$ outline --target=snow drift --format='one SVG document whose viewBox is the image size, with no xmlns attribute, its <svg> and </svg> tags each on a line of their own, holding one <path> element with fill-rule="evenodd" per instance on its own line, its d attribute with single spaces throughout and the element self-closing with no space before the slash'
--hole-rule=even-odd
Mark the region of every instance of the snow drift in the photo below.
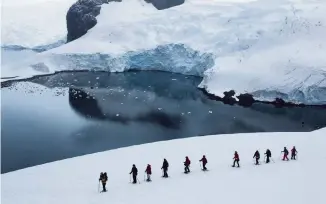
<svg viewBox="0 0 326 204">
<path fill-rule="evenodd" d="M 321 0 L 259 0 L 255 1 L 243 0 L 189 0 L 181 5 L 167 9 L 158 11 L 154 6 L 141 0 L 125 0 L 121 2 L 112 2 L 102 5 L 101 13 L 97 18 L 97 25 L 90 30 L 83 36 L 76 40 L 38 55 L 27 63 L 25 67 L 30 71 L 31 75 L 52 72 L 60 70 L 89 69 L 112 71 L 123 71 L 131 69 L 150 70 L 161 70 L 203 76 L 203 81 L 199 86 L 216 95 L 223 96 L 224 91 L 234 90 L 236 94 L 247 93 L 252 94 L 257 100 L 271 101 L 278 97 L 288 102 L 311 104 L 326 104 L 326 50 L 325 39 L 326 31 L 325 2 Z"/>
<path fill-rule="evenodd" d="M 326 128 L 308 133 L 258 133 L 208 136 L 174 140 L 124 148 L 55 162 L 9 173 L 2 175 L 2 201 L 7 204 L 28 203 L 39 204 L 76 203 L 80 204 L 97 203 L 167 203 L 176 204 L 183 203 L 196 204 L 200 203 L 261 204 L 289 203 L 304 204 L 310 203 L 323 204 L 324 186 L 326 179 L 324 175 L 326 168 L 324 155 L 319 153 L 324 152 Z M 257 148 L 261 154 L 269 147 L 275 162 L 258 166 L 253 165 L 252 157 Z M 299 152 L 297 161 L 281 161 L 279 155 L 284 146 L 290 147 L 296 145 Z M 104 171 L 108 173 L 107 193 L 98 194 L 98 181 L 99 173 Z M 140 184 L 133 185 L 129 183 L 129 172 L 133 163 L 138 167 Z M 166 179 L 161 178 L 161 166 L 164 157 L 170 162 L 169 174 L 170 178 Z M 152 165 L 152 183 L 143 182 L 143 173 L 148 163 Z M 183 172 L 183 162 L 186 155 L 191 159 L 191 173 L 186 176 Z M 239 153 L 241 168 L 231 168 L 233 153 L 236 149 Z M 208 172 L 201 172 L 198 160 L 205 154 L 208 160 Z"/>
<path fill-rule="evenodd" d="M 60 41 L 64 42 L 66 37 L 66 21 L 65 16 L 69 8 L 76 0 L 30 0 L 26 1 L 10 0 L 4 0 L 2 7 L 2 13 L 1 30 L 2 28 L 1 43 L 2 46 L 18 46 L 28 48 L 33 48 L 37 46 L 42 46 L 54 43 Z"/>
</svg>

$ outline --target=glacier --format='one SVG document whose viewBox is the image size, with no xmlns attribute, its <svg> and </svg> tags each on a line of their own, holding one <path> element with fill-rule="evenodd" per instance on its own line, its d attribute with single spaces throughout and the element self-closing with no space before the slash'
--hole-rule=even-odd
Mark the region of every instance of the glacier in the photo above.
<svg viewBox="0 0 326 204">
<path fill-rule="evenodd" d="M 97 18 L 97 24 L 83 36 L 71 42 L 35 55 L 33 59 L 25 60 L 24 67 L 25 73 L 29 70 L 29 75 L 33 75 L 65 70 L 77 70 L 81 69 L 100 70 L 118 72 L 132 69 L 147 70 L 161 70 L 193 75 L 202 76 L 203 80 L 199 87 L 205 89 L 209 93 L 223 97 L 223 92 L 233 90 L 237 95 L 245 93 L 252 94 L 255 99 L 263 101 L 272 101 L 276 98 L 281 98 L 287 102 L 310 104 L 326 104 L 326 47 L 325 37 L 326 33 L 326 2 L 318 0 L 186 0 L 184 4 L 164 10 L 159 10 L 141 0 L 124 0 L 120 2 L 112 2 L 102 5 L 101 12 Z M 6 69 L 13 69 L 8 65 Z"/>
<path fill-rule="evenodd" d="M 96 71 L 102 71 L 119 72 L 137 69 L 138 70 L 156 70 L 181 73 L 182 74 L 201 76 L 206 70 L 214 65 L 214 61 L 213 54 L 209 53 L 202 53 L 192 49 L 182 44 L 169 44 L 167 45 L 158 46 L 153 49 L 138 51 L 129 51 L 119 56 L 114 56 L 105 53 L 85 54 L 76 54 L 74 53 L 61 55 L 57 54 L 46 55 L 46 57 L 40 57 L 40 59 L 34 59 L 31 67 L 35 68 L 41 65 L 47 70 L 61 71 L 66 70 L 87 70 L 91 68 Z"/>
</svg>

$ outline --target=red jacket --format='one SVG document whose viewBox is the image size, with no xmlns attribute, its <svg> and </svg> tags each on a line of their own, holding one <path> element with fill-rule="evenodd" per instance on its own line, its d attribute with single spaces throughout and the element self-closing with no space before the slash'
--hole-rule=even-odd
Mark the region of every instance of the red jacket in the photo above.
<svg viewBox="0 0 326 204">
<path fill-rule="evenodd" d="M 191 162 L 190 161 L 188 157 L 186 157 L 186 160 L 184 164 L 187 166 L 189 166 Z"/>
<path fill-rule="evenodd" d="M 236 154 L 235 152 L 234 157 L 233 159 L 238 160 L 239 160 L 239 156 L 237 152 Z"/>
<path fill-rule="evenodd" d="M 145 171 L 147 174 L 152 174 L 151 167 L 152 166 L 148 165 Z"/>
</svg>

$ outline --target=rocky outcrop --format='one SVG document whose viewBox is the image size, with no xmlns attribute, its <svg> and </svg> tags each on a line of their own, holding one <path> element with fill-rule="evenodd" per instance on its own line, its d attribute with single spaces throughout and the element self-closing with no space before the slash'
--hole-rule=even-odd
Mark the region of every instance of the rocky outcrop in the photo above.
<svg viewBox="0 0 326 204">
<path fill-rule="evenodd" d="M 247 93 L 243 94 L 239 94 L 241 95 L 237 96 L 238 100 L 238 104 L 245 107 L 250 107 L 255 101 L 252 95 Z"/>
<path fill-rule="evenodd" d="M 67 42 L 73 41 L 73 40 L 77 39 L 87 33 L 88 30 L 92 28 L 97 24 L 97 22 L 96 15 L 97 17 L 100 13 L 101 7 L 102 4 L 107 3 L 114 1 L 120 2 L 123 0 L 79 0 L 74 4 L 72 5 L 68 11 L 66 16 L 67 30 L 68 31 L 67 38 Z"/>
<path fill-rule="evenodd" d="M 222 99 L 223 103 L 233 105 L 236 103 L 236 99 L 234 98 L 235 92 L 234 90 L 229 90 L 231 91 L 226 91 L 222 94 L 224 94 L 224 97 Z"/>
<path fill-rule="evenodd" d="M 143 0 L 148 3 L 152 3 L 155 8 L 159 10 L 161 10 L 176 6 L 183 4 L 186 1 L 184 0 Z"/>
</svg>

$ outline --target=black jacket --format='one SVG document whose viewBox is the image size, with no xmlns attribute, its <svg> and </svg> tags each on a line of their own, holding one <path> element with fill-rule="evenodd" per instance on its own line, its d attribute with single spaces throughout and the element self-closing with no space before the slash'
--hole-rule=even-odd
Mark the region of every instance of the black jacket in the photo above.
<svg viewBox="0 0 326 204">
<path fill-rule="evenodd" d="M 137 175 L 138 174 L 138 170 L 135 166 L 133 167 L 132 168 L 130 174 Z"/>
<path fill-rule="evenodd" d="M 169 165 L 170 164 L 166 161 L 168 160 L 164 160 L 163 164 L 161 169 L 168 169 Z"/>
<path fill-rule="evenodd" d="M 258 160 L 260 157 L 260 153 L 257 151 L 256 151 L 253 157 L 254 159 L 256 157 Z"/>
<path fill-rule="evenodd" d="M 267 157 L 271 157 L 271 151 L 269 150 L 267 150 L 265 154 Z"/>
</svg>

